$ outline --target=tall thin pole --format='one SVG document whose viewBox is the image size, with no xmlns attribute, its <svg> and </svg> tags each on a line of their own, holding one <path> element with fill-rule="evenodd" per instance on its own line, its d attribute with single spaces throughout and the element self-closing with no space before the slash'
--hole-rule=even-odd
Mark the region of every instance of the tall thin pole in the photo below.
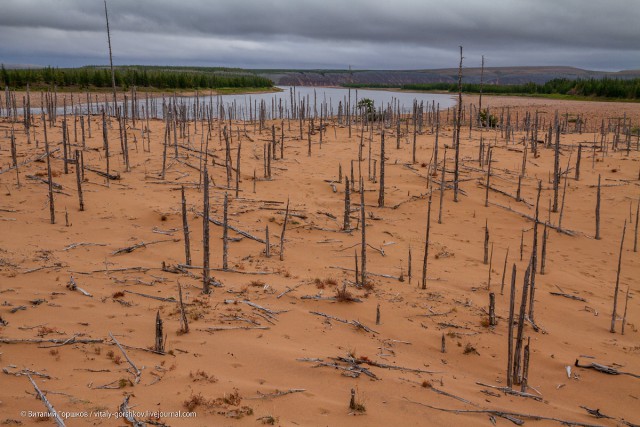
<svg viewBox="0 0 640 427">
<path fill-rule="evenodd" d="M 626 229 L 627 221 L 625 220 L 621 239 L 619 256 L 618 263 L 615 289 L 614 293 L 613 310 L 612 315 L 610 332 L 615 334 L 615 324 L 617 313 L 616 314 L 617 308 L 617 302 L 619 287 L 620 275 L 622 255 Z"/>
<path fill-rule="evenodd" d="M 457 117 L 456 128 L 455 151 L 455 158 L 454 181 L 454 202 L 458 202 L 459 176 L 459 162 L 460 140 L 460 130 L 462 118 L 462 76 L 463 48 L 464 47 L 460 46 L 460 60 L 458 74 L 458 94 Z"/>
<path fill-rule="evenodd" d="M 116 107 L 117 103 L 116 89 L 115 80 L 115 75 L 113 66 L 112 53 L 112 49 L 110 35 L 110 30 L 108 16 L 107 4 L 106 0 L 104 0 L 105 15 L 107 32 L 108 40 L 109 55 L 112 86 L 113 94 L 114 108 Z"/>
</svg>

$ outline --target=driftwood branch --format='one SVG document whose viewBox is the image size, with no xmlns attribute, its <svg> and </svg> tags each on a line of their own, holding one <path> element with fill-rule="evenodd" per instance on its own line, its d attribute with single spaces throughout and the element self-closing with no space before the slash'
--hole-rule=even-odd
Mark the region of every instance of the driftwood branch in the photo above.
<svg viewBox="0 0 640 427">
<path fill-rule="evenodd" d="M 250 397 L 244 398 L 248 400 L 264 399 L 268 399 L 282 396 L 290 394 L 303 392 L 307 390 L 305 389 L 288 389 L 290 390 L 285 390 L 283 391 L 277 390 L 273 393 L 264 394 L 260 392 L 259 391 L 257 396 Z"/>
<path fill-rule="evenodd" d="M 148 242 L 141 242 L 137 244 L 130 246 L 118 249 L 116 251 L 112 252 L 112 255 L 117 255 L 123 253 L 130 253 L 137 249 L 151 245 L 160 243 L 165 242 L 177 242 L 180 240 L 178 239 L 162 239 L 164 240 L 159 240 Z"/>
<path fill-rule="evenodd" d="M 487 414 L 504 418 L 517 425 L 522 425 L 525 423 L 522 419 L 555 421 L 563 425 L 568 425 L 584 427 L 604 427 L 606 426 L 595 424 L 590 424 L 574 421 L 565 420 L 553 417 L 549 417 L 532 414 L 528 414 L 506 411 L 489 409 L 467 410 L 442 408 L 411 400 L 405 397 L 402 398 L 406 401 L 432 409 L 444 412 L 459 414 Z"/>
<path fill-rule="evenodd" d="M 636 378 L 640 378 L 640 375 L 628 372 L 620 371 L 617 369 L 604 365 L 596 363 L 593 363 L 582 365 L 579 363 L 579 359 L 576 359 L 575 366 L 580 368 L 591 369 L 607 374 L 612 375 L 628 375 Z"/>
<path fill-rule="evenodd" d="M 144 427 L 147 425 L 143 422 L 139 421 L 134 417 L 134 413 L 130 409 L 128 403 L 131 395 L 127 395 L 124 399 L 123 403 L 119 407 L 119 412 L 124 419 L 131 425 L 134 427 Z"/>
<path fill-rule="evenodd" d="M 63 344 L 63 345 L 68 344 L 80 343 L 81 344 L 89 344 L 102 343 L 105 341 L 102 339 L 80 339 L 73 337 L 66 339 L 44 339 L 40 338 L 26 339 L 0 338 L 0 344 L 23 344 L 27 343 L 32 344 L 46 343 Z"/>
<path fill-rule="evenodd" d="M 587 302 L 587 300 L 581 297 L 573 295 L 560 292 L 549 292 L 551 295 L 560 296 L 571 299 L 584 302 Z"/>
<path fill-rule="evenodd" d="M 243 236 L 263 244 L 266 242 L 264 240 L 258 237 L 252 235 L 242 230 L 241 230 L 234 226 L 227 224 L 227 228 L 228 228 Z M 213 218 L 209 217 L 209 222 L 210 222 L 218 226 L 224 226 L 223 222 L 217 220 Z M 200 212 L 196 212 L 196 215 L 201 217 L 204 215 Z"/>
<path fill-rule="evenodd" d="M 476 384 L 486 387 L 488 387 L 502 391 L 506 394 L 533 399 L 537 401 L 542 401 L 543 399 L 539 396 L 524 392 L 520 392 L 509 387 L 494 386 L 480 382 L 476 382 Z"/>
<path fill-rule="evenodd" d="M 47 408 L 48 412 L 53 419 L 59 427 L 66 427 L 64 422 L 50 402 L 48 400 L 42 391 L 38 387 L 34 380 L 33 380 L 29 374 L 27 374 L 28 379 L 32 384 L 38 396 Z"/>
<path fill-rule="evenodd" d="M 348 320 L 339 318 L 334 316 L 319 312 L 314 311 L 310 311 L 310 313 L 319 316 L 323 317 L 340 322 L 346 324 L 350 324 L 356 327 L 364 330 L 368 332 L 377 334 L 378 332 L 370 328 L 356 320 Z"/>
<path fill-rule="evenodd" d="M 121 351 L 127 361 L 133 369 L 135 374 L 135 384 L 139 383 L 141 375 L 141 372 L 137 367 L 131 360 L 124 349 L 116 339 L 110 331 L 109 335 L 113 341 Z"/>
<path fill-rule="evenodd" d="M 222 331 L 235 330 L 266 330 L 270 329 L 270 327 L 262 326 L 214 326 L 212 327 L 208 327 L 204 329 L 200 329 L 200 330 L 211 333 L 212 332 Z"/>
</svg>

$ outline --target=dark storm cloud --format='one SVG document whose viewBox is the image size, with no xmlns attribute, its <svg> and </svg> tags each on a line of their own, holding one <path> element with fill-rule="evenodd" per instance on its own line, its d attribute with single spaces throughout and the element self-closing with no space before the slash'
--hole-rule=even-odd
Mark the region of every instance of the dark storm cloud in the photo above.
<svg viewBox="0 0 640 427">
<path fill-rule="evenodd" d="M 480 55 L 485 54 L 489 65 L 567 65 L 603 69 L 640 68 L 640 25 L 640 7 L 637 0 L 594 1 L 590 0 L 517 0 L 437 2 L 433 1 L 331 0 L 318 1 L 300 0 L 220 0 L 216 1 L 196 0 L 169 1 L 163 0 L 110 0 L 108 4 L 116 63 L 182 63 L 205 65 L 232 65 L 258 67 L 325 67 L 344 68 L 351 64 L 358 68 L 427 68 L 456 66 L 457 45 L 465 46 L 466 65 L 478 64 Z M 105 63 L 104 5 L 101 0 L 3 0 L 0 6 L 0 61 L 47 63 L 58 65 L 92 63 Z"/>
</svg>

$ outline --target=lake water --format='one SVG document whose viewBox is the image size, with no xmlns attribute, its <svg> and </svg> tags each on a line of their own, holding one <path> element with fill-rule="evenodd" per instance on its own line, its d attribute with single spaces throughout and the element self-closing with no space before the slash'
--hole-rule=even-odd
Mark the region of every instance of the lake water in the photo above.
<svg viewBox="0 0 640 427">
<path fill-rule="evenodd" d="M 267 119 L 283 116 L 286 117 L 291 108 L 292 100 L 297 109 L 303 101 L 311 114 L 318 115 L 321 108 L 325 108 L 325 114 L 334 115 L 338 114 L 339 103 L 342 103 L 343 111 L 350 98 L 350 104 L 353 109 L 359 99 L 368 98 L 372 100 L 376 108 L 391 106 L 394 110 L 398 109 L 404 114 L 412 112 L 414 100 L 426 106 L 439 105 L 440 110 L 454 106 L 456 102 L 455 95 L 385 90 L 350 89 L 342 88 L 314 87 L 296 87 L 282 86 L 280 92 L 224 95 L 209 95 L 203 90 L 198 98 L 200 106 L 211 107 L 211 112 L 217 117 L 223 105 L 225 112 L 233 111 L 235 118 L 240 119 L 255 115 L 256 108 L 264 101 L 265 110 Z M 142 109 L 149 109 L 152 117 L 161 118 L 163 114 L 162 104 L 163 100 L 162 96 L 146 99 L 144 94 L 139 94 L 137 108 L 139 117 L 143 117 Z M 105 102 L 109 102 L 111 95 L 103 93 L 98 95 L 91 94 L 91 113 L 97 114 Z M 197 97 L 177 97 L 177 103 L 187 105 L 192 112 Z M 90 110 L 83 95 L 75 107 L 79 114 L 86 114 Z M 169 102 L 173 95 L 168 91 L 164 97 L 165 102 Z M 31 108 L 31 114 L 36 115 L 42 111 L 38 108 Z M 58 106 L 62 103 L 61 98 L 66 94 L 58 94 Z M 57 111 L 58 115 L 63 114 L 63 107 L 58 107 Z M 126 107 L 131 111 L 131 99 Z M 69 105 L 66 113 L 72 113 Z M 122 101 L 117 104 L 122 107 Z"/>
</svg>

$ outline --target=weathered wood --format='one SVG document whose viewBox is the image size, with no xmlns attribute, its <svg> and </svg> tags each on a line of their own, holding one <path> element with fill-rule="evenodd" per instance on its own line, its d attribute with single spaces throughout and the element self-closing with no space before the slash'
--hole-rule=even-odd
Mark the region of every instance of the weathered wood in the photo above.
<svg viewBox="0 0 640 427">
<path fill-rule="evenodd" d="M 182 218 L 183 230 L 185 253 L 185 264 L 191 265 L 190 237 L 189 224 L 188 225 L 187 210 L 185 192 L 184 184 L 181 188 L 181 204 Z"/>
<path fill-rule="evenodd" d="M 223 236 L 222 240 L 223 242 L 223 246 L 222 250 L 223 254 L 222 269 L 227 271 L 228 267 L 228 240 L 229 242 L 228 235 L 228 194 L 226 191 L 224 195 L 223 208 Z"/>
<path fill-rule="evenodd" d="M 599 175 L 598 178 L 597 194 L 595 215 L 596 225 L 595 239 L 599 240 L 601 239 L 600 232 L 600 216 L 601 194 L 601 175 Z"/>
<path fill-rule="evenodd" d="M 135 411 L 132 411 L 128 404 L 131 395 L 126 395 L 124 399 L 122 404 L 119 405 L 119 413 L 121 417 L 125 419 L 130 426 L 134 427 L 146 427 L 146 423 L 140 421 L 135 418 Z"/>
<path fill-rule="evenodd" d="M 178 290 L 180 310 L 180 332 L 183 333 L 188 333 L 189 331 L 189 327 L 188 320 L 185 309 L 182 296 L 182 287 L 180 282 L 178 280 Z"/>
<path fill-rule="evenodd" d="M 30 374 L 25 374 L 33 386 L 39 398 L 43 403 L 47 407 L 48 413 L 59 427 L 65 427 L 65 424 L 63 420 L 49 401 L 46 396 L 39 388 L 33 379 L 32 379 Z"/>
<path fill-rule="evenodd" d="M 360 220 L 361 232 L 361 269 L 360 273 L 361 275 L 360 282 L 361 286 L 365 286 L 367 282 L 366 261 L 366 219 L 365 212 L 364 189 L 364 185 L 362 181 L 360 184 L 360 210 L 361 216 Z"/>
<path fill-rule="evenodd" d="M 55 210 L 53 192 L 53 185 L 51 165 L 51 153 L 49 147 L 46 127 L 47 129 L 44 113 L 42 115 L 43 126 L 43 130 L 45 143 L 45 149 L 47 161 L 47 174 L 48 180 L 49 200 L 50 216 L 50 220 L 51 224 L 55 224 Z"/>
<path fill-rule="evenodd" d="M 289 210 L 289 199 L 287 199 L 287 201 L 284 220 L 280 238 L 280 261 L 284 261 L 284 244 L 286 228 L 288 222 Z"/>
<path fill-rule="evenodd" d="M 513 374 L 512 376 L 513 368 L 513 330 L 514 312 L 515 304 L 516 282 L 516 274 L 517 270 L 515 262 L 512 268 L 511 284 L 510 297 L 509 309 L 508 332 L 508 346 L 507 369 L 507 387 L 510 388 L 513 386 Z"/>
<path fill-rule="evenodd" d="M 383 129 L 381 134 L 380 153 L 380 177 L 379 188 L 378 203 L 378 207 L 384 207 L 385 185 L 385 167 L 384 169 L 385 161 L 385 134 Z"/>
<path fill-rule="evenodd" d="M 125 358 L 132 368 L 136 378 L 134 382 L 135 384 L 139 383 L 140 379 L 142 373 L 128 356 L 128 355 L 124 349 L 116 339 L 111 332 L 109 332 L 109 336 L 121 351 L 123 354 Z"/>
<path fill-rule="evenodd" d="M 93 338 L 78 338 L 75 336 L 65 339 L 53 339 L 33 338 L 27 339 L 5 338 L 0 337 L 0 344 L 32 344 L 51 343 L 64 345 L 80 343 L 78 344 L 94 344 L 103 343 L 105 339 Z"/>
<path fill-rule="evenodd" d="M 422 274 L 421 289 L 426 289 L 427 274 L 428 260 L 428 255 L 430 239 L 430 230 L 431 214 L 432 198 L 432 194 L 430 191 L 428 202 L 428 208 L 426 230 L 426 234 L 424 255 L 423 262 Z"/>
<path fill-rule="evenodd" d="M 443 412 L 459 414 L 487 414 L 503 418 L 517 425 L 523 425 L 525 422 L 520 418 L 524 418 L 536 421 L 539 420 L 555 421 L 562 425 L 566 425 L 582 427 L 606 427 L 599 424 L 591 424 L 545 416 L 531 414 L 527 414 L 501 410 L 486 409 L 470 410 L 452 409 L 442 408 L 419 402 L 403 397 L 408 402 Z"/>
<path fill-rule="evenodd" d="M 578 358 L 574 364 L 577 367 L 596 370 L 596 371 L 611 375 L 626 375 L 631 376 L 636 378 L 640 378 L 640 375 L 628 372 L 621 371 L 615 368 L 600 364 L 596 363 L 591 363 L 587 365 L 581 365 Z"/>
<path fill-rule="evenodd" d="M 619 287 L 620 277 L 621 265 L 623 250 L 627 222 L 625 218 L 620 246 L 616 278 L 615 291 L 614 289 L 613 306 L 611 324 L 610 332 L 615 334 L 615 323 L 617 315 L 617 303 Z"/>
<path fill-rule="evenodd" d="M 265 243 L 265 240 L 250 234 L 232 225 L 228 224 L 227 227 L 237 233 L 252 240 L 256 241 L 263 244 Z M 217 220 L 209 216 L 208 220 L 215 225 L 223 227 L 224 226 L 223 222 Z M 203 217 L 203 213 L 199 212 L 195 212 L 197 216 Z"/>
<path fill-rule="evenodd" d="M 244 398 L 248 400 L 265 399 L 269 399 L 284 396 L 290 394 L 296 393 L 300 393 L 306 391 L 306 389 L 290 389 L 288 390 L 277 390 L 274 392 L 265 394 L 260 392 L 259 391 L 257 396 L 249 397 Z"/>
<path fill-rule="evenodd" d="M 497 324 L 495 312 L 495 295 L 492 291 L 489 295 L 489 326 L 494 326 Z"/>
<path fill-rule="evenodd" d="M 209 224 L 210 220 L 209 215 L 210 206 L 209 193 L 209 180 L 207 167 L 205 165 L 203 177 L 204 186 L 203 195 L 203 215 L 202 213 L 203 220 L 203 271 L 202 275 L 203 283 L 203 293 L 208 295 L 211 291 L 210 286 L 210 276 L 209 264 L 210 260 L 209 243 Z"/>
<path fill-rule="evenodd" d="M 160 316 L 159 310 L 158 309 L 156 317 L 155 340 L 154 348 L 155 352 L 163 354 L 165 346 L 164 340 L 163 327 L 163 322 Z"/>
</svg>

